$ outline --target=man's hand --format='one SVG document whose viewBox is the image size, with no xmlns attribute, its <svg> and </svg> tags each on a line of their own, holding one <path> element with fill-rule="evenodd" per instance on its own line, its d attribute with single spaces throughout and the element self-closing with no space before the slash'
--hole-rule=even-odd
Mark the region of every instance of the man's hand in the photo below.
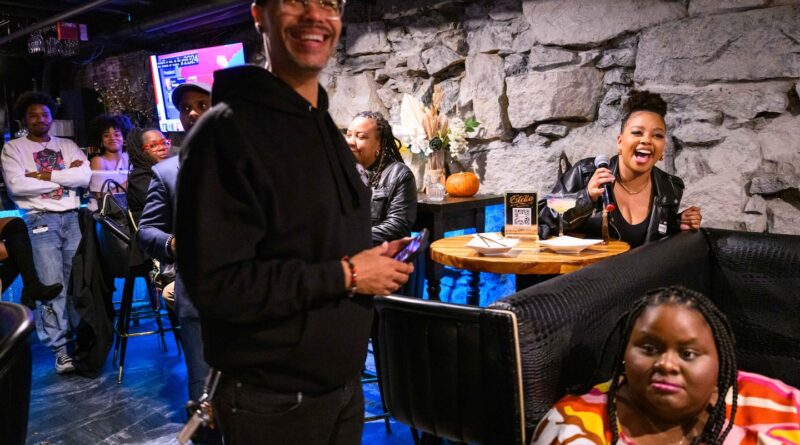
<svg viewBox="0 0 800 445">
<path fill-rule="evenodd" d="M 46 181 L 50 181 L 51 179 L 51 173 L 49 172 L 28 172 L 24 175 L 27 177 L 35 178 L 36 179 Z"/>
<path fill-rule="evenodd" d="M 355 267 L 357 275 L 356 284 L 356 292 L 360 294 L 375 295 L 388 295 L 400 288 L 408 279 L 408 275 L 413 272 L 413 266 L 393 259 L 386 254 L 390 251 L 389 242 L 363 251 L 352 257 L 351 261 Z M 342 262 L 345 273 L 345 285 L 348 290 L 351 286 L 350 277 L 351 272 L 347 264 Z"/>
<path fill-rule="evenodd" d="M 682 231 L 693 230 L 698 230 L 700 227 L 702 219 L 701 210 L 700 208 L 695 206 L 691 206 L 684 211 L 681 215 L 680 220 L 680 228 Z"/>
<path fill-rule="evenodd" d="M 68 168 L 74 168 L 79 167 L 83 165 L 83 161 L 81 160 L 75 160 L 71 162 Z"/>
<path fill-rule="evenodd" d="M 176 254 L 176 237 L 172 236 L 169 241 L 168 248 L 168 254 L 172 257 L 174 258 Z"/>
<path fill-rule="evenodd" d="M 377 247 L 386 246 L 386 250 L 381 255 L 385 256 L 392 258 L 396 255 L 402 250 L 412 241 L 413 237 L 406 237 L 388 242 L 385 242 Z"/>
</svg>

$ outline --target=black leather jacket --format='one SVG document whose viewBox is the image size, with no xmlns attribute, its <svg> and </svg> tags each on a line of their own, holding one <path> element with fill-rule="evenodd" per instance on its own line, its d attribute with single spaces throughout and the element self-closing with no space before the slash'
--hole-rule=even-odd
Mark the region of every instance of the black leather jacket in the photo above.
<svg viewBox="0 0 800 445">
<path fill-rule="evenodd" d="M 376 186 L 372 188 L 371 218 L 372 222 L 372 235 L 373 245 L 377 245 L 385 241 L 390 241 L 410 235 L 411 229 L 416 217 L 417 207 L 417 195 L 415 179 L 410 169 L 403 162 L 394 162 L 384 168 Z"/>
<path fill-rule="evenodd" d="M 587 158 L 579 161 L 562 176 L 553 189 L 553 192 L 578 193 L 576 207 L 566 212 L 564 216 L 564 231 L 580 232 L 595 238 L 601 238 L 602 210 L 602 199 L 592 202 L 587 190 L 588 183 L 595 171 L 594 158 Z M 654 167 L 651 173 L 654 187 L 652 208 L 645 243 L 656 240 L 680 231 L 680 219 L 678 211 L 684 187 L 683 180 Z M 558 214 L 547 207 L 545 200 L 539 200 L 539 236 L 543 239 L 558 235 Z M 620 239 L 613 216 L 609 214 L 609 235 L 613 238 Z M 609 169 L 616 175 L 618 167 L 618 155 L 610 159 Z M 615 200 L 612 193 L 611 199 Z"/>
</svg>

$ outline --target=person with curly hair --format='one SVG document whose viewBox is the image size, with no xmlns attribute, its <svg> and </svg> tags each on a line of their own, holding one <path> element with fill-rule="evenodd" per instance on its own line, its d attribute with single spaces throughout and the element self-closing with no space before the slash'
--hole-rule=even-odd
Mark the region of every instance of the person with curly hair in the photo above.
<svg viewBox="0 0 800 445">
<path fill-rule="evenodd" d="M 10 195 L 20 209 L 24 211 L 36 270 L 40 278 L 48 283 L 65 285 L 70 277 L 72 260 L 81 238 L 78 216 L 80 204 L 79 188 L 84 188 L 89 184 L 91 172 L 87 158 L 73 141 L 49 135 L 56 106 L 52 98 L 44 94 L 36 92 L 25 92 L 16 101 L 16 115 L 22 117 L 28 132 L 26 136 L 9 141 L 4 147 L 1 157 L 3 176 Z M 37 302 L 36 321 L 37 333 L 42 343 L 52 349 L 56 358 L 55 368 L 58 373 L 72 372 L 75 368 L 67 349 L 67 341 L 78 320 L 71 297 L 63 288 L 56 297 L 49 301 Z"/>
<path fill-rule="evenodd" d="M 358 163 L 366 169 L 368 184 L 372 190 L 372 200 L 371 211 L 373 244 L 378 245 L 385 241 L 393 241 L 410 235 L 411 227 L 416 217 L 416 183 L 412 173 L 402 160 L 390 125 L 381 113 L 365 111 L 357 114 L 347 129 L 346 140 Z"/>
<path fill-rule="evenodd" d="M 670 444 L 689 445 L 800 444 L 800 391 L 780 381 L 737 369 L 734 334 L 725 315 L 703 294 L 680 285 L 651 290 L 620 318 L 614 331 L 621 334 L 620 348 L 614 354 L 612 380 L 595 386 L 585 395 L 566 395 L 546 414 L 535 430 L 532 443 L 536 445 L 551 445 L 568 443 L 630 445 Z"/>
<path fill-rule="evenodd" d="M 608 215 L 610 236 L 628 243 L 633 247 L 685 230 L 699 230 L 702 218 L 700 208 L 692 206 L 679 213 L 684 184 L 680 178 L 669 174 L 655 166 L 663 157 L 666 144 L 667 132 L 665 120 L 667 105 L 659 95 L 650 92 L 632 90 L 625 104 L 620 134 L 616 137 L 617 154 L 611 158 L 608 167 L 595 167 L 595 158 L 589 158 L 578 161 L 555 183 L 552 193 L 577 193 L 576 207 L 564 213 L 564 230 L 578 232 L 597 238 L 601 237 L 602 219 L 602 196 L 605 184 L 610 184 L 609 199 L 616 207 Z M 539 235 L 543 240 L 558 232 L 558 215 L 540 200 Z"/>
<path fill-rule="evenodd" d="M 101 192 L 108 191 L 115 193 L 123 191 L 112 185 L 101 191 L 105 183 L 110 180 L 115 182 L 125 188 L 127 187 L 129 168 L 129 159 L 125 144 L 125 139 L 132 126 L 128 117 L 120 114 L 101 114 L 94 120 L 95 138 L 94 143 L 100 147 L 100 154 L 92 158 L 90 164 L 92 175 L 89 186 L 90 196 L 88 207 L 91 211 L 97 211 Z"/>
</svg>

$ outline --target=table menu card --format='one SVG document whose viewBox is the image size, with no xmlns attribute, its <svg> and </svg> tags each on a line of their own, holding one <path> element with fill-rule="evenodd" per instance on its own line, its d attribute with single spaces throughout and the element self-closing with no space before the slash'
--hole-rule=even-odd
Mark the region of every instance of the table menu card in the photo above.
<svg viewBox="0 0 800 445">
<path fill-rule="evenodd" d="M 506 192 L 504 208 L 505 212 L 505 236 L 510 238 L 529 239 L 538 240 L 538 204 L 537 193 L 533 192 Z"/>
</svg>

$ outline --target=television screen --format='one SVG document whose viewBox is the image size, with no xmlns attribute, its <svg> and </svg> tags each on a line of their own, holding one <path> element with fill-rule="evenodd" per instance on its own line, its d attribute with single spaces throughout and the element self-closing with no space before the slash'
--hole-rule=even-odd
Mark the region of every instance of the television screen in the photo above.
<svg viewBox="0 0 800 445">
<path fill-rule="evenodd" d="M 220 69 L 244 64 L 245 60 L 242 43 L 224 45 L 190 50 L 168 54 L 151 56 L 151 65 L 160 129 L 164 132 L 184 131 L 179 119 L 179 113 L 172 103 L 171 96 L 173 89 L 184 82 L 200 82 L 212 85 L 214 72 Z"/>
</svg>

